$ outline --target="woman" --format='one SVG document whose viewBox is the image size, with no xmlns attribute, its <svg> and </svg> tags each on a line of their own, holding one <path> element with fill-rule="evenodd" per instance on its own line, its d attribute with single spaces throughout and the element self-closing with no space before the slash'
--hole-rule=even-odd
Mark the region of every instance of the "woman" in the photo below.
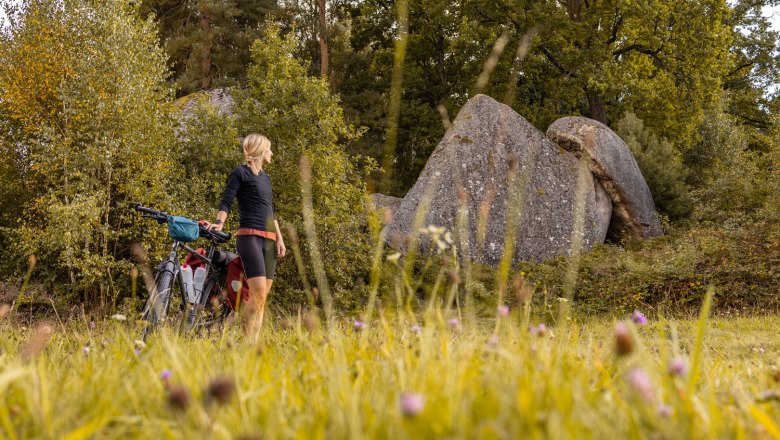
<svg viewBox="0 0 780 440">
<path fill-rule="evenodd" d="M 262 325 L 265 304 L 267 296 L 273 283 L 277 257 L 285 257 L 286 249 L 275 214 L 271 184 L 268 175 L 263 172 L 263 165 L 270 163 L 273 155 L 270 142 L 266 137 L 259 134 L 249 134 L 243 141 L 243 147 L 246 163 L 234 169 L 228 178 L 215 221 L 207 226 L 209 229 L 221 231 L 234 200 L 238 199 L 240 221 L 236 239 L 237 250 L 242 261 L 249 288 L 249 294 L 242 309 L 247 334 L 252 340 L 256 339 Z"/>
</svg>

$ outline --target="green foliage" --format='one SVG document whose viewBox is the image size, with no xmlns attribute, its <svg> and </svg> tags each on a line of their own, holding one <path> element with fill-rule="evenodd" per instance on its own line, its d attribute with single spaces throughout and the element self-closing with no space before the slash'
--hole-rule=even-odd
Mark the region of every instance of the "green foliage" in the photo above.
<svg viewBox="0 0 780 440">
<path fill-rule="evenodd" d="M 742 217 L 751 218 L 763 205 L 769 192 L 761 154 L 750 150 L 751 132 L 756 129 L 739 125 L 734 117 L 718 110 L 713 110 L 708 112 L 699 132 L 699 140 L 686 155 L 686 162 L 691 171 L 689 180 L 694 188 L 692 196 L 696 206 L 695 218 L 699 220 L 721 222 L 728 219 Z"/>
<path fill-rule="evenodd" d="M 651 309 L 674 315 L 694 312 L 701 304 L 708 286 L 714 287 L 716 294 L 713 309 L 718 313 L 734 313 L 777 312 L 780 308 L 777 296 L 777 287 L 780 282 L 780 259 L 777 251 L 780 244 L 780 230 L 775 220 L 769 222 L 747 223 L 740 225 L 728 224 L 724 227 L 704 227 L 685 230 L 671 230 L 667 236 L 646 241 L 628 243 L 625 249 L 615 245 L 599 246 L 581 258 L 575 292 L 574 309 L 587 316 L 630 312 L 635 309 L 646 310 Z M 561 285 L 569 260 L 562 258 L 538 264 L 523 264 L 519 269 L 529 274 L 528 278 L 549 291 L 551 298 L 562 296 Z"/>
<path fill-rule="evenodd" d="M 245 70 L 249 62 L 249 46 L 260 36 L 267 19 L 279 13 L 278 1 L 273 0 L 143 0 L 140 9 L 142 16 L 154 16 L 160 28 L 160 40 L 165 49 L 172 67 L 172 78 L 180 95 L 185 95 L 198 90 L 241 84 L 245 79 Z"/>
<path fill-rule="evenodd" d="M 262 40 L 258 40 L 251 49 L 253 63 L 247 71 L 248 87 L 236 100 L 237 125 L 240 133 L 260 132 L 270 138 L 274 151 L 274 162 L 266 168 L 272 180 L 280 225 L 291 224 L 299 231 L 303 230 L 300 159 L 304 155 L 309 158 L 312 170 L 312 187 L 315 224 L 327 274 L 336 297 L 353 287 L 358 278 L 366 279 L 369 262 L 370 246 L 367 236 L 365 188 L 361 178 L 375 166 L 373 161 L 347 155 L 343 144 L 357 138 L 360 132 L 345 122 L 337 97 L 330 94 L 327 82 L 307 75 L 307 66 L 293 57 L 296 45 L 292 32 L 282 37 L 277 29 L 270 27 Z M 290 286 L 300 288 L 298 271 L 292 263 L 279 266 L 280 287 Z M 311 243 L 301 236 L 305 268 L 312 268 L 308 247 Z M 313 279 L 313 273 L 299 274 Z"/>
<path fill-rule="evenodd" d="M 691 201 L 688 194 L 690 190 L 685 183 L 687 175 L 687 171 L 683 165 L 681 157 L 672 144 L 665 139 L 659 139 L 646 128 L 641 120 L 628 111 L 616 125 L 617 134 L 626 142 L 638 164 L 647 183 L 658 209 L 674 220 L 686 217 L 691 211 Z"/>
<path fill-rule="evenodd" d="M 178 117 L 182 119 L 178 140 L 180 156 L 181 172 L 178 177 L 176 193 L 182 195 L 176 202 L 175 212 L 194 218 L 212 219 L 213 210 L 221 199 L 227 177 L 235 166 L 243 162 L 244 158 L 239 142 L 239 135 L 235 123 L 235 117 L 227 112 L 223 112 L 211 104 L 207 93 L 197 93 L 181 99 L 186 99 L 190 108 L 186 113 L 178 112 Z"/>
<path fill-rule="evenodd" d="M 6 256 L 8 267 L 32 254 L 37 255 L 42 278 L 67 283 L 75 290 L 99 293 L 101 302 L 121 291 L 117 283 L 128 270 L 128 247 L 131 242 L 143 236 L 146 225 L 140 225 L 129 208 L 132 201 L 159 203 L 167 197 L 166 186 L 174 169 L 170 155 L 173 136 L 172 125 L 163 108 L 164 101 L 170 96 L 165 86 L 164 54 L 156 45 L 154 22 L 139 20 L 132 3 L 119 0 L 83 1 L 31 0 L 24 3 L 4 37 L 0 50 L 0 120 L 13 134 L 1 142 L 4 157 L 16 158 L 3 172 L 22 177 L 15 219 L 5 219 L 14 252 Z M 52 48 L 56 48 L 56 56 L 49 56 Z"/>
<path fill-rule="evenodd" d="M 475 85 L 493 44 L 503 34 L 509 40 L 482 92 L 507 103 L 542 130 L 560 116 L 584 115 L 612 125 L 630 110 L 660 139 L 667 139 L 679 153 L 688 154 L 699 138 L 699 130 L 708 112 L 726 103 L 729 112 L 742 122 L 766 130 L 769 116 L 765 93 L 767 85 L 776 83 L 779 62 L 773 55 L 777 46 L 776 32 L 769 30 L 769 21 L 760 15 L 760 8 L 769 1 L 691 1 L 653 0 L 637 2 L 567 0 L 563 2 L 471 0 L 455 4 L 433 0 L 413 0 L 409 2 L 409 34 L 404 69 L 403 102 L 394 174 L 399 178 L 394 194 L 401 195 L 414 183 L 427 158 L 444 133 L 437 108 L 442 104 L 452 116 L 477 89 Z M 352 40 L 354 64 L 345 66 L 345 80 L 337 82 L 339 93 L 345 86 L 345 105 L 356 108 L 357 123 L 370 128 L 368 140 L 380 139 L 385 126 L 375 122 L 375 112 L 365 111 L 365 101 L 351 99 L 350 92 L 356 84 L 381 96 L 374 105 L 384 110 L 388 100 L 398 17 L 397 3 L 368 0 L 353 9 Z M 750 144 L 753 149 L 767 151 L 766 132 L 750 132 Z M 524 59 L 516 59 L 522 38 L 537 29 Z M 369 63 L 371 76 L 362 75 Z"/>
</svg>

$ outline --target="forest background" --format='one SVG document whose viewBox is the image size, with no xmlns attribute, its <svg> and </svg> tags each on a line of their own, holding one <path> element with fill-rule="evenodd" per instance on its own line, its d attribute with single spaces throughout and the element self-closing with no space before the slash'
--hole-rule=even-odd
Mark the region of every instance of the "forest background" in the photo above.
<svg viewBox="0 0 780 440">
<path fill-rule="evenodd" d="M 4 1 L 7 22 L 0 34 L 0 238 L 0 275 L 3 298 L 34 310 L 55 302 L 110 312 L 135 306 L 139 260 L 131 255 L 131 244 L 140 242 L 150 261 L 159 261 L 167 247 L 164 229 L 144 222 L 129 207 L 135 202 L 195 218 L 211 218 L 226 175 L 241 159 L 238 136 L 254 130 L 269 135 L 277 150 L 270 169 L 282 223 L 302 232 L 300 156 L 311 161 L 315 218 L 330 287 L 341 310 L 353 310 L 366 302 L 373 241 L 378 234 L 379 218 L 367 208 L 368 192 L 401 196 L 409 189 L 459 108 L 475 93 L 485 93 L 509 105 L 541 130 L 561 116 L 583 115 L 606 123 L 620 134 L 633 151 L 665 220 L 668 236 L 640 243 L 611 243 L 583 258 L 574 297 L 590 310 L 699 305 L 706 285 L 719 287 L 715 310 L 778 310 L 777 286 L 780 281 L 780 132 L 778 128 L 778 35 L 765 13 L 779 4 L 771 0 L 517 1 L 366 0 L 362 1 L 56 0 Z M 294 305 L 306 299 L 306 287 L 317 284 L 315 274 L 282 263 L 274 300 L 277 305 Z M 559 292 L 567 262 L 563 259 L 514 268 L 553 296 Z M 196 92 L 229 86 L 236 103 L 231 114 L 222 113 Z M 496 275 L 487 269 L 464 289 L 483 299 L 490 299 Z M 310 253 L 303 252 L 305 270 L 312 267 Z M 300 233 L 301 247 L 307 251 L 312 243 Z M 195 117 L 180 117 L 186 105 Z"/>
</svg>

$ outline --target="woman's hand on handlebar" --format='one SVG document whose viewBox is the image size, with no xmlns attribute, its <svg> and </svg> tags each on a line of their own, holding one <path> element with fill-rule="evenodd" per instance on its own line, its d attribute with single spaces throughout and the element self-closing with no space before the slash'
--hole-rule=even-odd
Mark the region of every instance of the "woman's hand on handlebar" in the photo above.
<svg viewBox="0 0 780 440">
<path fill-rule="evenodd" d="M 223 224 L 221 223 L 210 223 L 206 221 L 204 221 L 206 230 L 221 232 L 223 229 Z"/>
</svg>

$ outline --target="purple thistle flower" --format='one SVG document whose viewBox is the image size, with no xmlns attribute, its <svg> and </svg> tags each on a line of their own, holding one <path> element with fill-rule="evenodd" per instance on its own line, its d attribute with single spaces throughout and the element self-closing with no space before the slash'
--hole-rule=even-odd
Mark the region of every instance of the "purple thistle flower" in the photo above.
<svg viewBox="0 0 780 440">
<path fill-rule="evenodd" d="M 686 375 L 688 371 L 688 367 L 686 362 L 683 358 L 678 356 L 670 360 L 667 369 L 668 373 L 672 376 L 682 376 Z"/>
<path fill-rule="evenodd" d="M 89 326 L 89 328 L 94 330 L 96 327 L 96 325 L 94 321 L 90 321 Z"/>
<path fill-rule="evenodd" d="M 537 337 L 541 337 L 545 335 L 547 331 L 546 325 L 544 323 L 540 323 L 538 326 L 534 325 L 533 324 L 529 325 L 529 331 L 531 335 Z"/>
<path fill-rule="evenodd" d="M 631 317 L 631 319 L 635 324 L 639 325 L 643 325 L 647 324 L 648 320 L 645 315 L 640 312 L 637 310 L 635 310 Z"/>
<path fill-rule="evenodd" d="M 141 354 L 141 350 L 139 348 L 135 348 L 134 351 L 135 355 L 140 356 Z"/>
<path fill-rule="evenodd" d="M 415 416 L 420 413 L 423 409 L 425 405 L 425 399 L 423 395 L 419 393 L 403 393 L 400 397 L 400 405 L 401 411 L 404 416 L 411 417 Z"/>
<path fill-rule="evenodd" d="M 449 326 L 453 329 L 459 329 L 460 327 L 460 323 L 458 319 L 456 318 L 452 318 L 448 320 L 448 322 Z"/>
<path fill-rule="evenodd" d="M 172 371 L 171 370 L 166 368 L 165 370 L 164 368 L 160 374 L 160 378 L 164 381 L 167 382 L 172 375 Z"/>
<path fill-rule="evenodd" d="M 90 351 L 90 349 L 88 346 L 84 346 L 81 351 L 85 356 L 89 355 Z"/>
<path fill-rule="evenodd" d="M 365 329 L 367 326 L 363 321 L 359 320 L 354 320 L 354 328 L 356 331 L 360 331 Z"/>
<path fill-rule="evenodd" d="M 645 402 L 650 403 L 654 401 L 655 397 L 653 387 L 649 377 L 643 369 L 639 368 L 634 368 L 628 374 L 627 379 L 629 384 L 639 395 Z"/>
<path fill-rule="evenodd" d="M 411 331 L 416 334 L 422 334 L 423 329 L 422 328 L 422 327 L 417 324 L 413 324 L 410 328 L 410 332 Z"/>
<path fill-rule="evenodd" d="M 509 316 L 510 309 L 509 308 L 507 305 L 502 305 L 497 308 L 499 316 L 505 318 Z"/>
</svg>

